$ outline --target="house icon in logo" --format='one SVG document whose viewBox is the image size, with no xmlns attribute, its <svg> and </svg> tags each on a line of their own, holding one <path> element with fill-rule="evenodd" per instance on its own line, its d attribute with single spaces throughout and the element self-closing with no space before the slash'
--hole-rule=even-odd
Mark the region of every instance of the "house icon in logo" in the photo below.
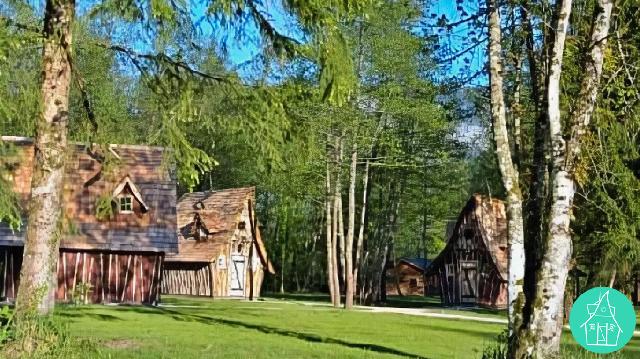
<svg viewBox="0 0 640 359">
<path fill-rule="evenodd" d="M 616 313 L 615 307 L 609 304 L 609 291 L 607 290 L 604 294 L 600 295 L 598 300 L 594 303 L 586 305 L 589 317 L 580 327 L 584 327 L 586 344 L 590 346 L 610 346 L 614 347 L 618 345 L 618 340 L 622 330 L 615 317 Z"/>
</svg>

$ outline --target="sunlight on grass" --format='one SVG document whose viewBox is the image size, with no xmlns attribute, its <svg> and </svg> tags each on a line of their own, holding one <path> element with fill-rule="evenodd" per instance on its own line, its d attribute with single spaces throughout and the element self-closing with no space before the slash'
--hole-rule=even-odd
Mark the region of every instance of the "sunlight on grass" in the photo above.
<svg viewBox="0 0 640 359">
<path fill-rule="evenodd" d="M 488 345 L 502 329 L 503 325 L 393 314 L 382 314 L 359 311 L 349 312 L 322 306 L 311 306 L 288 302 L 264 301 L 212 300 L 208 298 L 189 298 L 167 297 L 162 299 L 167 307 L 104 306 L 62 307 L 57 314 L 68 322 L 74 335 L 92 339 L 98 343 L 100 358 L 128 358 L 404 358 L 478 358 L 484 346 Z M 636 338 L 628 348 L 628 358 L 633 354 L 640 355 L 640 344 Z"/>
</svg>

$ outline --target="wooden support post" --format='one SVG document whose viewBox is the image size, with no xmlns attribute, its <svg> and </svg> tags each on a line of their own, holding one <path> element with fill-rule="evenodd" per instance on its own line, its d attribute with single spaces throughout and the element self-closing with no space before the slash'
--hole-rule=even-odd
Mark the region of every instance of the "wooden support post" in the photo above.
<svg viewBox="0 0 640 359">
<path fill-rule="evenodd" d="M 3 298 L 8 296 L 7 289 L 7 284 L 8 286 L 7 280 L 8 260 L 8 249 L 4 249 L 4 270 L 3 275 L 4 277 L 2 290 L 2 294 Z"/>
<path fill-rule="evenodd" d="M 252 239 L 251 245 L 249 251 L 249 264 L 248 262 L 250 284 L 249 287 L 249 300 L 253 301 L 254 291 L 254 280 L 253 261 L 253 257 L 254 247 L 257 243 L 256 224 L 255 216 L 253 212 L 252 202 L 250 198 L 248 201 L 248 208 L 250 224 Z"/>
<path fill-rule="evenodd" d="M 163 272 L 162 268 L 163 268 L 164 255 L 162 254 L 160 257 L 159 265 L 158 270 L 158 286 L 161 282 L 162 283 L 163 276 Z M 157 291 L 156 298 L 156 304 L 159 303 L 160 303 L 161 298 L 161 294 L 160 291 Z"/>
<path fill-rule="evenodd" d="M 67 301 L 68 290 L 67 281 L 67 273 L 66 256 L 66 252 L 63 252 L 62 255 L 63 278 L 64 286 L 64 300 Z"/>
<path fill-rule="evenodd" d="M 211 261 L 208 265 L 209 273 L 209 281 L 210 297 L 214 298 L 214 265 Z"/>
<path fill-rule="evenodd" d="M 155 277 L 156 269 L 158 258 L 157 256 L 154 256 L 154 259 L 152 271 L 150 279 L 148 296 L 150 304 L 151 303 L 153 303 L 153 293 L 155 282 L 156 284 Z"/>
<path fill-rule="evenodd" d="M 131 255 L 128 255 L 128 257 L 127 266 L 125 271 L 125 275 L 122 292 L 120 301 L 123 302 L 124 302 L 125 297 L 126 293 L 128 278 L 129 271 L 131 262 Z"/>
<path fill-rule="evenodd" d="M 101 251 L 100 256 L 100 277 L 101 297 L 101 303 L 104 303 L 105 301 L 104 281 L 104 267 L 103 258 L 103 254 Z"/>
</svg>

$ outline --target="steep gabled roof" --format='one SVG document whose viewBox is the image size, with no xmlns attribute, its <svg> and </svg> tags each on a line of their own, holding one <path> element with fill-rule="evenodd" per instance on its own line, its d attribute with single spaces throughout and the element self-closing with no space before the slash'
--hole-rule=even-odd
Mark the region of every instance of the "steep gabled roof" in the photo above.
<svg viewBox="0 0 640 359">
<path fill-rule="evenodd" d="M 164 148 L 134 145 L 109 145 L 108 150 L 116 159 L 113 170 L 108 176 L 103 171 L 103 165 L 98 159 L 102 156 L 93 152 L 83 144 L 70 142 L 67 153 L 68 159 L 65 171 L 63 199 L 64 217 L 70 227 L 63 237 L 61 243 L 62 248 L 81 249 L 164 252 L 171 253 L 177 251 L 176 223 L 175 203 L 176 199 L 176 184 L 169 174 L 169 168 L 163 164 Z M 1 140 L 12 143 L 18 150 L 11 173 L 14 190 L 18 196 L 21 207 L 26 209 L 30 195 L 34 153 L 33 141 L 28 138 L 3 136 Z M 111 195 L 119 187 L 129 185 L 147 212 L 141 214 L 117 215 L 111 219 L 99 220 L 96 215 L 97 199 L 105 195 Z M 20 232 L 13 232 L 4 224 L 0 222 L 0 245 L 22 246 L 24 242 L 24 231 L 26 223 L 22 227 Z"/>
<path fill-rule="evenodd" d="M 178 200 L 177 209 L 179 245 L 179 254 L 167 257 L 165 261 L 174 262 L 212 262 L 221 254 L 226 244 L 230 243 L 242 219 L 243 212 L 248 209 L 249 202 L 255 203 L 255 187 L 245 187 L 213 191 L 197 192 L 185 194 Z M 208 230 L 209 235 L 206 241 L 198 241 L 190 239 L 191 227 L 196 213 Z M 266 248 L 263 242 L 258 228 L 256 228 L 256 245 L 260 259 L 267 270 L 273 274 L 273 267 L 267 256 Z M 245 228 L 250 234 L 250 223 L 246 223 Z"/>
<path fill-rule="evenodd" d="M 464 219 L 470 215 L 474 219 L 481 234 L 482 243 L 485 247 L 502 280 L 507 280 L 508 274 L 507 221 L 505 208 L 504 204 L 501 200 L 477 194 L 474 194 L 465 205 L 461 212 L 445 247 L 432 263 L 431 268 L 435 268 L 436 264 L 443 260 L 444 254 L 451 250 L 457 237 L 460 232 L 460 228 L 463 223 Z"/>
<path fill-rule="evenodd" d="M 431 261 L 425 258 L 401 258 L 398 262 L 403 262 L 421 271 L 425 271 L 429 266 L 431 263 Z"/>
</svg>

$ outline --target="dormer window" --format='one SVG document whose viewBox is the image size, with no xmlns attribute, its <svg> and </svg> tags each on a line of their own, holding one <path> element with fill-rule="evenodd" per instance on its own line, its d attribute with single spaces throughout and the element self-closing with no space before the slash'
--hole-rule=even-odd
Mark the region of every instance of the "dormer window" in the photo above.
<svg viewBox="0 0 640 359">
<path fill-rule="evenodd" d="M 133 196 L 129 195 L 124 195 L 119 197 L 119 212 L 121 213 L 128 214 L 133 213 Z"/>
<path fill-rule="evenodd" d="M 150 209 L 144 201 L 140 192 L 136 185 L 134 184 L 129 176 L 125 176 L 113 190 L 113 197 L 116 201 L 119 211 L 119 213 L 128 214 L 134 213 L 134 199 L 137 203 L 136 208 L 136 212 L 146 213 Z"/>
</svg>

